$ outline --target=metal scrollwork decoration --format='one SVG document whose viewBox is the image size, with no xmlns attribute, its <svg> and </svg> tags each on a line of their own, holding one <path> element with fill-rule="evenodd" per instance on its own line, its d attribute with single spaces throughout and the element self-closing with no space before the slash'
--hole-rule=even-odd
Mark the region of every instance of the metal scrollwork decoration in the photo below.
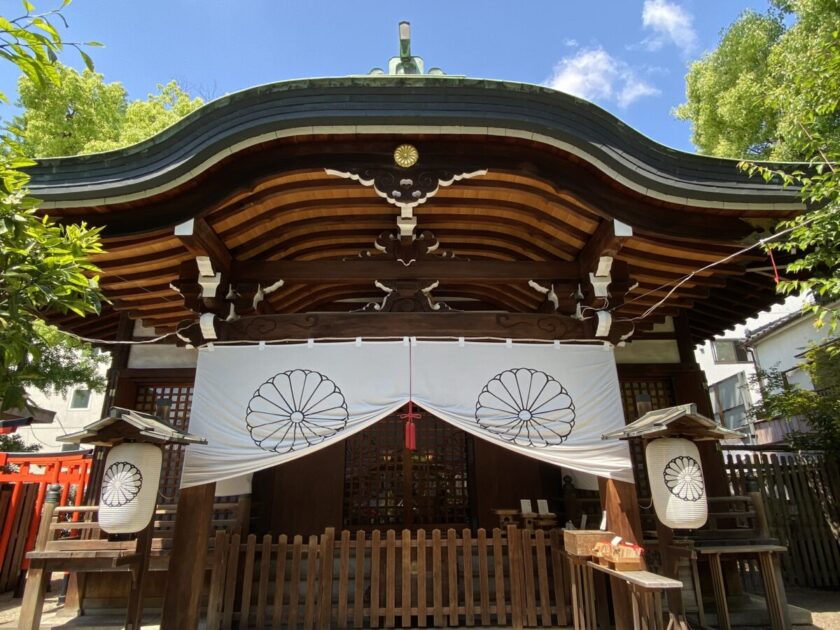
<svg viewBox="0 0 840 630">
<path fill-rule="evenodd" d="M 346 171 L 326 169 L 327 174 L 357 181 L 365 186 L 374 188 L 378 195 L 390 203 L 403 209 L 411 209 L 425 202 L 436 194 L 440 188 L 449 186 L 456 182 L 486 174 L 486 169 L 475 169 L 467 171 L 459 171 L 443 168 L 419 169 L 408 166 L 404 167 L 400 165 L 398 170 L 394 168 L 368 167 L 352 168 Z"/>
<path fill-rule="evenodd" d="M 281 454 L 303 449 L 324 441 L 345 428 L 349 417 L 346 401 L 339 387 L 322 373 L 304 369 L 295 369 L 276 374 L 259 387 L 249 402 L 246 414 L 246 425 L 255 444 L 261 449 Z"/>
<path fill-rule="evenodd" d="M 570 395 L 560 382 L 544 372 L 529 368 L 516 368 L 499 373 L 485 385 L 477 399 L 475 417 L 481 427 L 500 438 L 521 446 L 542 448 L 563 443 L 569 436 L 575 424 L 575 405 Z"/>
<path fill-rule="evenodd" d="M 681 455 L 670 460 L 665 467 L 663 473 L 665 484 L 671 494 L 683 500 L 695 502 L 701 499 L 705 493 L 704 483 L 701 466 L 694 458 L 686 455 Z"/>
<path fill-rule="evenodd" d="M 103 476 L 101 495 L 101 502 L 109 507 L 123 507 L 132 501 L 140 492 L 143 482 L 143 476 L 139 469 L 131 463 L 124 461 L 117 461 L 108 467 Z"/>
</svg>

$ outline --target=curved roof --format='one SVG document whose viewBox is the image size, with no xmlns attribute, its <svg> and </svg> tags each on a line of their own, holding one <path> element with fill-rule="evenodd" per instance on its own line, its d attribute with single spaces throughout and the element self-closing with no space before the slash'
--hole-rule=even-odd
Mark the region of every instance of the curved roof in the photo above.
<svg viewBox="0 0 840 630">
<path fill-rule="evenodd" d="M 153 138 L 132 147 L 101 154 L 40 160 L 31 170 L 31 190 L 53 217 L 105 226 L 102 283 L 115 308 L 166 332 L 179 321 L 194 316 L 170 285 L 194 256 L 174 234 L 172 227 L 190 218 L 203 218 L 235 260 L 339 260 L 370 248 L 378 233 L 394 228 L 397 211 L 369 188 L 326 172 L 387 164 L 396 143 L 410 142 L 420 149 L 422 165 L 459 172 L 486 168 L 488 173 L 445 188 L 414 211 L 420 231 L 432 229 L 444 247 L 476 260 L 575 260 L 603 221 L 616 217 L 635 230 L 618 256 L 639 284 L 617 315 L 635 318 L 668 293 L 658 287 L 739 249 L 743 242 L 802 209 L 795 191 L 745 176 L 734 161 L 687 154 L 655 143 L 591 103 L 543 87 L 495 81 L 429 76 L 420 77 L 356 77 L 291 81 L 254 88 L 214 101 Z M 696 340 L 717 333 L 776 300 L 773 281 L 760 264 L 762 256 L 751 255 L 699 274 L 682 284 L 650 320 L 686 312 Z M 267 298 L 268 306 L 278 312 L 345 310 L 382 296 L 373 286 L 325 280 L 315 285 L 290 283 Z M 537 309 L 544 298 L 526 286 L 443 283 L 434 295 L 471 301 L 472 307 L 524 311 Z M 111 308 L 97 321 L 62 321 L 87 336 L 112 336 L 118 316 Z"/>
<path fill-rule="evenodd" d="M 570 152 L 631 189 L 656 199 L 706 207 L 753 207 L 791 209 L 800 207 L 792 191 L 745 175 L 737 170 L 737 161 L 690 154 L 657 144 L 591 102 L 544 87 L 519 83 L 440 76 L 417 77 L 348 77 L 288 81 L 251 88 L 213 101 L 152 138 L 131 147 L 110 152 L 65 158 L 42 159 L 32 170 L 32 192 L 48 204 L 66 207 L 91 202 L 114 203 L 167 190 L 209 168 L 219 157 L 271 139 L 310 133 L 356 134 L 419 131 L 434 127 L 438 133 L 473 133 L 522 138 L 542 142 Z"/>
</svg>

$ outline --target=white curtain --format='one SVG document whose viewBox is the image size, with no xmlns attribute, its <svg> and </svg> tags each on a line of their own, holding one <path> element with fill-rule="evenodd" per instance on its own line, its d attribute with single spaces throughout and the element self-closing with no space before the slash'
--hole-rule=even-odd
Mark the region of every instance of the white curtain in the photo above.
<svg viewBox="0 0 840 630">
<path fill-rule="evenodd" d="M 436 342 L 403 342 L 326 343 L 273 346 L 226 346 L 200 350 L 189 431 L 208 440 L 206 445 L 188 446 L 182 476 L 182 488 L 233 479 L 304 456 L 361 431 L 400 408 L 412 397 L 415 403 L 452 425 L 519 453 L 577 471 L 633 482 L 628 449 L 624 443 L 601 441 L 600 435 L 624 425 L 613 351 L 602 346 Z"/>
</svg>

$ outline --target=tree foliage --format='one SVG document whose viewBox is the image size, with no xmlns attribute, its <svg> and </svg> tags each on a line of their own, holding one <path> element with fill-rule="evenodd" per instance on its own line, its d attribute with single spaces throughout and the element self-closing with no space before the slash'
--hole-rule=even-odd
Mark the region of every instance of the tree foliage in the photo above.
<svg viewBox="0 0 840 630">
<path fill-rule="evenodd" d="M 687 102 L 676 109 L 677 116 L 692 121 L 693 140 L 701 152 L 729 157 L 764 158 L 805 162 L 800 166 L 768 165 L 752 161 L 743 163 L 742 168 L 771 180 L 798 187 L 809 212 L 789 221 L 781 222 L 776 229 L 790 232 L 767 245 L 768 249 L 783 252 L 793 258 L 778 288 L 781 293 L 812 292 L 818 299 L 807 307 L 817 313 L 817 324 L 836 327 L 840 318 L 836 308 L 822 306 L 840 298 L 840 119 L 840 0 L 773 0 L 773 7 L 765 15 L 747 11 L 723 34 L 719 47 L 692 65 L 686 80 Z"/>
<path fill-rule="evenodd" d="M 799 186 L 803 200 L 812 210 L 791 220 L 780 223 L 779 229 L 791 231 L 778 240 L 768 243 L 768 248 L 795 256 L 794 261 L 787 265 L 788 276 L 779 283 L 779 290 L 784 293 L 810 292 L 818 299 L 806 307 L 816 313 L 818 327 L 827 324 L 835 331 L 840 321 L 836 302 L 840 297 L 840 136 L 840 33 L 835 31 L 814 53 L 809 65 L 790 77 L 790 83 L 797 92 L 808 95 L 809 109 L 800 112 L 797 119 L 792 121 L 788 142 L 808 158 L 805 168 L 776 167 L 746 162 L 741 165 L 747 171 L 760 174 L 767 180 L 780 180 L 786 185 Z M 834 129 L 828 128 L 828 122 L 833 120 Z"/>
<path fill-rule="evenodd" d="M 29 178 L 21 169 L 32 164 L 9 133 L 0 135 L 0 286 L 0 409 L 25 406 L 27 386 L 66 388 L 75 381 L 100 389 L 103 383 L 97 373 L 98 360 L 92 360 L 92 351 L 79 341 L 45 323 L 44 317 L 51 312 L 85 315 L 99 312 L 102 298 L 97 279 L 98 270 L 89 260 L 90 256 L 101 252 L 98 229 L 91 229 L 83 225 L 60 225 L 37 213 L 37 201 L 29 196 L 26 187 Z M 70 2 L 65 0 L 59 9 L 39 14 L 28 0 L 23 0 L 24 16 L 15 19 L 0 18 L 0 56 L 18 68 L 36 85 L 50 85 L 60 80 L 56 58 L 65 46 L 53 23 L 57 19 L 64 21 L 60 11 Z M 89 57 L 83 53 L 86 63 L 90 63 Z"/>
<path fill-rule="evenodd" d="M 41 445 L 35 444 L 27 445 L 19 435 L 10 434 L 6 435 L 0 435 L 0 452 L 14 453 L 35 452 L 41 449 Z"/>
<path fill-rule="evenodd" d="M 202 98 L 191 98 L 174 80 L 165 85 L 158 85 L 158 94 L 149 94 L 146 100 L 129 101 L 125 88 L 119 82 L 105 83 L 103 75 L 88 69 L 80 73 L 69 67 L 57 65 L 58 82 L 54 83 L 37 83 L 24 74 L 19 81 L 19 103 L 25 110 L 14 121 L 12 127 L 26 155 L 41 157 L 73 155 L 111 150 L 134 144 L 152 136 L 176 122 L 202 105 Z"/>
<path fill-rule="evenodd" d="M 812 157 L 803 141 L 801 126 L 804 118 L 810 118 L 810 132 L 836 147 L 840 138 L 840 127 L 836 114 L 816 111 L 815 103 L 830 97 L 831 83 L 836 84 L 836 71 L 832 77 L 827 49 L 834 45 L 840 18 L 840 3 L 836 0 L 775 0 L 771 9 L 765 15 L 748 10 L 724 32 L 717 48 L 692 64 L 686 79 L 686 102 L 675 109 L 676 117 L 692 122 L 693 142 L 702 153 L 727 157 L 800 161 Z"/>
</svg>

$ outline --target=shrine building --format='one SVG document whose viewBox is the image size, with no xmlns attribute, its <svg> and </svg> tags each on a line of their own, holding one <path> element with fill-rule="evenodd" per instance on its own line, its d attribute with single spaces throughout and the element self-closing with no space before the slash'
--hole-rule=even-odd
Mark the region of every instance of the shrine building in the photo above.
<svg viewBox="0 0 840 630">
<path fill-rule="evenodd" d="M 103 227 L 100 283 L 108 302 L 98 317 L 56 316 L 53 323 L 90 340 L 135 342 L 113 346 L 107 405 L 158 415 L 207 443 L 166 446 L 158 500 L 175 521 L 151 568 L 169 576 L 169 587 L 149 583 L 145 599 L 188 627 L 207 604 L 205 568 L 221 555 L 202 543 L 220 533 L 239 535 L 245 560 L 231 570 L 259 572 L 260 561 L 245 541 L 302 537 L 304 566 L 308 539 L 328 531 L 382 541 L 382 582 L 336 585 L 336 593 L 360 598 L 333 613 L 360 624 L 426 624 L 418 588 L 405 581 L 417 571 L 416 538 L 392 564 L 391 530 L 431 541 L 433 530 L 482 537 L 520 517 L 547 531 L 584 518 L 640 544 L 655 542 L 657 533 L 643 454 L 637 444 L 601 438 L 651 410 L 692 403 L 701 415 L 712 415 L 704 378 L 693 357 L 693 347 L 779 301 L 771 268 L 761 248 L 738 253 L 770 234 L 777 223 L 804 211 L 796 191 L 749 177 L 732 161 L 685 153 L 657 144 L 590 102 L 541 86 L 464 77 L 426 68 L 403 37 L 400 55 L 368 75 L 284 81 L 223 96 L 141 144 L 106 153 L 40 160 L 31 170 L 31 192 L 57 221 Z M 131 579 L 126 575 L 89 578 L 76 595 L 89 609 L 125 600 Z M 729 496 L 729 487 L 715 442 L 699 442 L 707 495 Z M 217 602 L 218 616 L 268 614 L 257 576 L 252 591 Z M 471 620 L 472 561 L 458 566 L 471 580 L 454 593 L 461 603 L 441 614 L 454 626 Z M 437 593 L 423 582 L 422 604 L 431 610 Z M 488 577 L 476 559 L 475 584 Z M 561 602 L 548 613 L 559 624 Z M 205 588 L 199 604 L 189 593 Z"/>
</svg>

